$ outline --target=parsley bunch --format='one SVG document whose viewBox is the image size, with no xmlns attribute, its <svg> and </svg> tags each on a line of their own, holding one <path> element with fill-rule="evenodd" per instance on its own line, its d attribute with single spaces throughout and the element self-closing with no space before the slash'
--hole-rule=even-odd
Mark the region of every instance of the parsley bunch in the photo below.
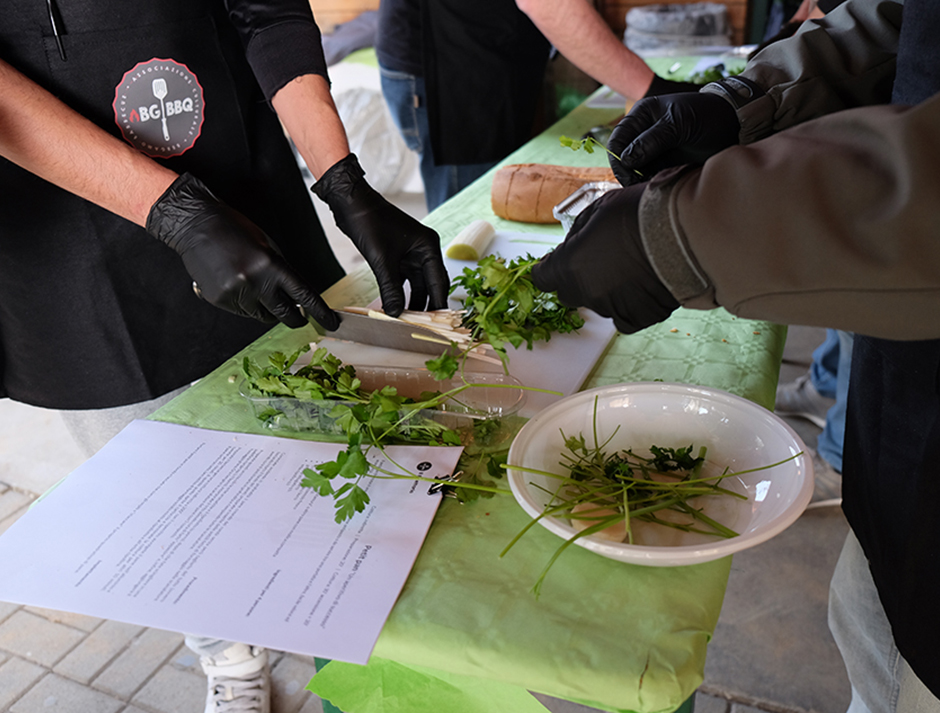
<svg viewBox="0 0 940 713">
<path fill-rule="evenodd" d="M 462 286 L 465 290 L 463 326 L 470 328 L 473 341 L 471 348 L 488 343 L 499 356 L 505 367 L 508 363 L 507 345 L 517 348 L 524 344 L 531 350 L 535 341 L 548 341 L 553 333 L 569 333 L 583 327 L 584 321 L 576 310 L 562 305 L 555 294 L 541 291 L 534 284 L 531 277 L 531 268 L 539 260 L 529 255 L 506 262 L 503 258 L 491 254 L 480 260 L 476 268 L 465 268 L 452 282 L 451 292 Z M 452 377 L 460 366 L 459 357 L 447 353 L 425 363 L 438 380 Z"/>
<path fill-rule="evenodd" d="M 302 419 L 316 418 L 316 430 L 328 428 L 344 434 L 347 439 L 347 447 L 336 459 L 305 470 L 301 486 L 314 488 L 320 496 L 332 496 L 336 504 L 335 521 L 341 522 L 364 510 L 370 498 L 360 483 L 364 477 L 390 477 L 439 482 L 412 474 L 404 476 L 386 471 L 375 474 L 366 457 L 370 449 L 393 443 L 439 446 L 462 446 L 460 434 L 434 419 L 436 409 L 465 390 L 484 385 L 467 383 L 447 391 L 425 392 L 418 400 L 398 394 L 395 388 L 387 385 L 372 391 L 364 389 L 353 366 L 345 364 L 322 347 L 315 350 L 308 364 L 293 372 L 292 367 L 300 356 L 311 349 L 305 344 L 290 356 L 278 351 L 270 354 L 263 366 L 246 356 L 242 362 L 249 396 L 288 397 L 277 404 L 283 409 L 296 409 Z M 486 475 L 498 477 L 500 470 L 480 458 L 461 482 L 450 485 L 458 486 L 461 500 L 473 499 L 473 494 L 489 494 L 499 491 Z M 496 419 L 475 421 L 473 437 L 479 452 L 500 427 Z M 271 425 L 284 415 L 282 410 L 272 407 L 257 415 L 259 419 Z M 478 472 L 481 463 L 486 473 Z"/>
</svg>

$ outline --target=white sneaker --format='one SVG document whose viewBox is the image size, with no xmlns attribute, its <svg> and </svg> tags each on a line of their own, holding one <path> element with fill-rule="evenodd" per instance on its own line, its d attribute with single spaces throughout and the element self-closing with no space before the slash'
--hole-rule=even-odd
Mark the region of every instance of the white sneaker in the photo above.
<svg viewBox="0 0 940 713">
<path fill-rule="evenodd" d="M 815 450 L 807 449 L 812 452 L 815 485 L 811 502 L 807 509 L 835 506 L 841 506 L 842 498 L 842 475 Z"/>
<path fill-rule="evenodd" d="M 779 414 L 803 418 L 810 421 L 820 428 L 825 428 L 827 411 L 835 404 L 835 399 L 821 395 L 813 385 L 808 372 L 792 382 L 779 386 L 776 391 L 775 412 Z"/>
<path fill-rule="evenodd" d="M 208 677 L 208 692 L 206 702 L 205 713 L 270 713 L 270 676 L 267 649 L 236 643 L 215 656 L 204 656 L 200 658 L 201 667 Z"/>
</svg>

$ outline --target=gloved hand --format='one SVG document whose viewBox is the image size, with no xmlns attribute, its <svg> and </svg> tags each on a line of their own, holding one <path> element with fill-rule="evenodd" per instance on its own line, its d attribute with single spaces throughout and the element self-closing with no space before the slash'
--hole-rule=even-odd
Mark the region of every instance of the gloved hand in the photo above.
<svg viewBox="0 0 940 713">
<path fill-rule="evenodd" d="M 409 309 L 444 309 L 447 305 L 449 281 L 444 265 L 438 234 L 388 202 L 368 184 L 356 156 L 350 154 L 326 171 L 311 190 L 329 205 L 338 226 L 353 242 L 368 262 L 377 279 L 384 311 L 391 316 L 399 316 L 405 307 L 403 284 L 406 279 L 410 285 Z"/>
<path fill-rule="evenodd" d="M 672 94 L 688 92 L 696 92 L 700 90 L 702 85 L 689 82 L 670 80 L 654 74 L 652 82 L 650 86 L 644 95 L 643 98 L 668 94 Z"/>
<path fill-rule="evenodd" d="M 273 248 L 264 232 L 245 217 L 217 199 L 201 181 L 187 173 L 180 176 L 150 209 L 146 225 L 147 231 L 179 253 L 202 298 L 215 306 L 230 312 L 269 323 L 280 321 L 294 329 L 308 323 L 298 306 L 327 329 L 334 330 L 339 326 L 338 316 L 330 309 L 317 293 L 308 287 Z"/>
<path fill-rule="evenodd" d="M 657 96 L 639 100 L 614 129 L 608 142 L 608 149 L 621 159 L 608 155 L 611 167 L 618 181 L 625 187 L 647 180 L 659 171 L 669 167 L 686 164 L 700 164 L 716 153 L 738 143 L 740 124 L 734 107 L 725 99 L 714 93 L 695 92 Z"/>
<path fill-rule="evenodd" d="M 532 269 L 533 282 L 540 290 L 556 292 L 561 302 L 570 307 L 586 306 L 604 317 L 611 317 L 620 333 L 632 333 L 664 320 L 680 305 L 658 278 L 651 265 L 641 241 L 638 218 L 639 202 L 645 188 L 644 184 L 608 192 L 584 209 L 577 217 L 564 242 L 543 258 Z"/>
</svg>

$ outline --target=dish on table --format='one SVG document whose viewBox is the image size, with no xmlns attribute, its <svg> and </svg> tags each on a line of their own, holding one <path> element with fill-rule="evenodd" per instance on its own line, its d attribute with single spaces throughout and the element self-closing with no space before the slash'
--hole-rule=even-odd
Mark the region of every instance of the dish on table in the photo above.
<svg viewBox="0 0 940 713">
<path fill-rule="evenodd" d="M 739 534 L 729 538 L 681 531 L 651 523 L 632 523 L 634 543 L 609 541 L 592 534 L 575 540 L 575 544 L 608 558 L 652 566 L 677 566 L 710 561 L 758 545 L 786 529 L 807 508 L 813 492 L 813 463 L 798 435 L 780 417 L 750 401 L 718 389 L 662 382 L 643 382 L 600 387 L 575 394 L 553 404 L 525 424 L 512 443 L 508 459 L 510 488 L 522 508 L 533 517 L 539 517 L 551 500 L 556 479 L 518 469 L 524 468 L 564 474 L 565 437 L 583 436 L 592 444 L 595 433 L 607 452 L 628 449 L 648 454 L 650 445 L 671 448 L 707 446 L 707 474 L 744 471 L 786 461 L 772 468 L 743 473 L 723 480 L 722 486 L 747 497 L 710 496 L 697 499 L 696 507 Z M 569 539 L 579 532 L 568 518 L 545 516 L 538 523 L 561 538 Z"/>
</svg>

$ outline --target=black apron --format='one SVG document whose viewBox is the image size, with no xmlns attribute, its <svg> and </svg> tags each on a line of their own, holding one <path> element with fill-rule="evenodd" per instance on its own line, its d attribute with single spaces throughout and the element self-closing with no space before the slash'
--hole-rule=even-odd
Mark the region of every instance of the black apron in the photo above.
<svg viewBox="0 0 940 713">
<path fill-rule="evenodd" d="M 940 504 L 940 340 L 900 342 L 855 335 L 847 413 L 843 492 L 845 513 L 870 563 L 871 572 L 901 655 L 935 696 L 940 697 L 940 655 L 936 652 L 940 634 Z M 892 103 L 912 106 L 940 92 L 940 6 L 930 0 L 909 0 L 905 3 Z"/>
<path fill-rule="evenodd" d="M 428 115 L 433 153 L 437 165 L 487 163 L 501 160 L 532 137 L 550 44 L 512 0 L 421 0 L 422 31 Z"/>
<path fill-rule="evenodd" d="M 271 327 L 224 312 L 196 298 L 190 278 L 176 253 L 137 227 L 0 159 L 0 394 L 34 405 L 64 409 L 104 408 L 151 399 L 201 377 Z M 109 132 L 133 142 L 142 117 L 153 120 L 160 93 L 147 71 L 168 77 L 171 94 L 160 116 L 167 119 L 167 146 L 144 143 L 138 147 L 177 172 L 191 171 L 220 197 L 261 226 L 314 289 L 323 290 L 343 275 L 329 248 L 293 155 L 245 60 L 239 37 L 228 23 L 221 1 L 175 0 L 156 2 L 58 0 L 60 38 L 55 38 L 44 0 L 1 2 L 0 57 Z M 193 91 L 192 97 L 177 92 L 181 81 Z"/>
</svg>

